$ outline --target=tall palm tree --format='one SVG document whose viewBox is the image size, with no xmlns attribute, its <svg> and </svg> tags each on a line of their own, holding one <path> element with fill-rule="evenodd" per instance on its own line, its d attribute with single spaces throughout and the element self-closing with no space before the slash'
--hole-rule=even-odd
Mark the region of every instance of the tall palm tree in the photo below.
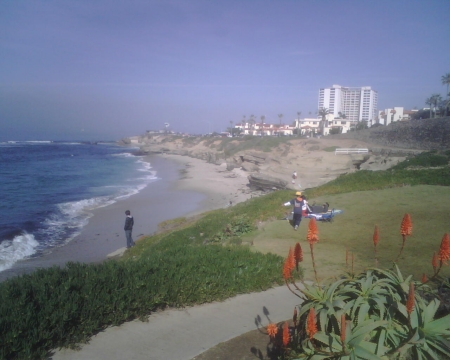
<svg viewBox="0 0 450 360">
<path fill-rule="evenodd" d="M 326 116 L 330 113 L 329 109 L 325 108 L 321 108 L 318 113 L 321 118 L 320 126 L 321 130 L 321 134 L 324 135 L 324 131 L 326 119 Z"/>
<path fill-rule="evenodd" d="M 432 96 L 432 100 L 434 107 L 434 117 L 436 117 L 436 109 L 439 103 L 440 104 L 442 102 L 442 98 L 440 94 L 433 94 Z"/>
<path fill-rule="evenodd" d="M 297 114 L 298 118 L 297 127 L 298 125 L 297 130 L 297 136 L 300 136 L 300 121 L 301 111 L 298 111 Z"/>
<path fill-rule="evenodd" d="M 432 117 L 432 109 L 433 99 L 434 98 L 430 97 L 425 100 L 425 104 L 430 106 L 430 120 Z"/>
<path fill-rule="evenodd" d="M 450 73 L 447 73 L 441 77 L 442 84 L 445 85 L 446 85 L 447 89 L 446 94 L 446 103 L 445 112 L 445 116 L 447 116 L 448 100 L 449 93 L 450 77 Z"/>
<path fill-rule="evenodd" d="M 265 116 L 263 115 L 260 117 L 261 121 L 261 128 L 260 130 L 261 136 L 264 136 L 264 126 Z"/>
<path fill-rule="evenodd" d="M 278 136 L 280 136 L 280 129 L 282 122 L 283 114 L 278 114 L 279 120 Z"/>
<path fill-rule="evenodd" d="M 249 122 L 252 129 L 252 130 L 251 134 L 253 135 L 255 121 L 255 117 L 252 113 L 250 116 Z"/>
</svg>

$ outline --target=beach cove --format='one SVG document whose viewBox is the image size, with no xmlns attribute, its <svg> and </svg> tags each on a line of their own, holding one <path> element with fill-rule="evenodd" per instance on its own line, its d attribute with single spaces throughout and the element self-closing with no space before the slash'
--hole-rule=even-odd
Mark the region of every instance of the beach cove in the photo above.
<svg viewBox="0 0 450 360">
<path fill-rule="evenodd" d="M 149 162 L 157 178 L 136 194 L 107 206 L 101 207 L 91 211 L 92 215 L 88 223 L 77 236 L 65 245 L 53 248 L 50 252 L 42 256 L 28 258 L 17 262 L 10 269 L 0 272 L 0 281 L 19 275 L 31 272 L 39 268 L 45 268 L 53 266 L 63 266 L 68 262 L 96 263 L 104 261 L 111 255 L 123 253 L 126 243 L 123 227 L 125 209 L 129 209 L 136 220 L 133 232 L 133 237 L 136 242 L 141 236 L 153 234 L 158 231 L 158 224 L 164 221 L 181 217 L 190 217 L 211 210 L 221 208 L 244 201 L 253 195 L 247 185 L 248 181 L 245 173 L 238 169 L 228 172 L 224 166 L 206 163 L 202 160 L 178 155 L 151 155 L 143 158 L 144 161 Z"/>
</svg>

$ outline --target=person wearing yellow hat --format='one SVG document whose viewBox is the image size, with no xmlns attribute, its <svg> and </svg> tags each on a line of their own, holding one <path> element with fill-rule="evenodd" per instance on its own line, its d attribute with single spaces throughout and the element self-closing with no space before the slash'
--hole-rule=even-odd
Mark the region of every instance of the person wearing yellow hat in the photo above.
<svg viewBox="0 0 450 360">
<path fill-rule="evenodd" d="M 292 205 L 293 207 L 293 212 L 294 230 L 297 230 L 299 226 L 302 219 L 302 211 L 305 204 L 304 196 L 303 196 L 301 191 L 298 191 L 294 194 L 297 196 L 293 199 L 283 204 L 283 206 L 288 206 Z"/>
</svg>

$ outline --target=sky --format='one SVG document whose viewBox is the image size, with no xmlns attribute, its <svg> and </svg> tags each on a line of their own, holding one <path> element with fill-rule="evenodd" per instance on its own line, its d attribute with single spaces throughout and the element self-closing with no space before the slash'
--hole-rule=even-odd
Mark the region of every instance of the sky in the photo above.
<svg viewBox="0 0 450 360">
<path fill-rule="evenodd" d="M 167 122 L 171 131 L 201 133 L 224 131 L 229 126 L 253 115 L 258 119 L 264 115 L 266 123 L 278 123 L 280 113 L 284 123 L 291 124 L 301 111 L 301 118 L 313 116 L 317 110 L 319 89 L 337 84 L 352 87 L 370 86 L 379 93 L 378 110 L 401 105 L 408 109 L 424 107 L 426 98 L 437 92 L 445 97 L 446 89 L 440 78 L 450 72 L 450 0 L 444 0 L 214 0 L 76 0 L 0 0 L 0 141 L 17 140 L 115 140 L 144 133 L 148 130 L 162 130 Z"/>
</svg>

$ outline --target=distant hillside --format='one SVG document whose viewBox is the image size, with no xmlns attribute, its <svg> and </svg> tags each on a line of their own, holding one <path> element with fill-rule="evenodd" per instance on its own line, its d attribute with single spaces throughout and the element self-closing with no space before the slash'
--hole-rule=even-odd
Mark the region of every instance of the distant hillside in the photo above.
<svg viewBox="0 0 450 360">
<path fill-rule="evenodd" d="M 345 139 L 352 139 L 366 142 L 382 146 L 409 149 L 431 150 L 434 149 L 446 149 L 450 148 L 450 117 L 421 120 L 414 120 L 406 122 L 397 122 L 389 125 L 337 135 L 332 135 L 329 137 Z"/>
</svg>

